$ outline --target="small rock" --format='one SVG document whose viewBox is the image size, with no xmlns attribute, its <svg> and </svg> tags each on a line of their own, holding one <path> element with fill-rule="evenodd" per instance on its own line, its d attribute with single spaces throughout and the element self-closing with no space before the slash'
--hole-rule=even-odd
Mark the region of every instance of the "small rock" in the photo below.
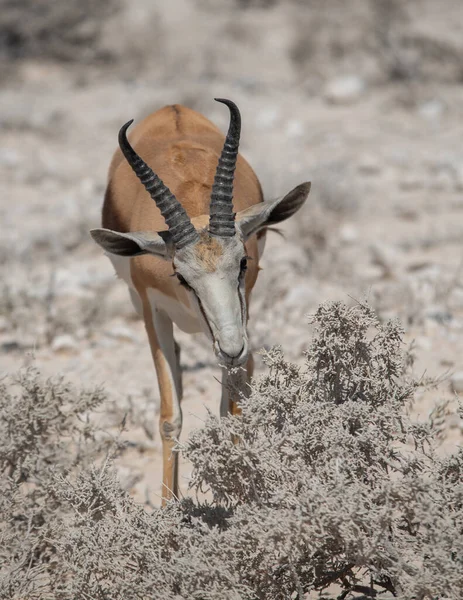
<svg viewBox="0 0 463 600">
<path fill-rule="evenodd" d="M 88 329 L 85 327 L 78 327 L 80 328 L 74 330 L 75 339 L 81 341 L 86 339 L 89 333 Z"/>
<path fill-rule="evenodd" d="M 314 302 L 314 291 L 313 286 L 307 283 L 302 283 L 291 288 L 285 298 L 284 303 L 285 307 L 289 309 L 297 309 L 306 311 Z"/>
<path fill-rule="evenodd" d="M 410 273 L 414 273 L 421 272 L 419 273 L 428 272 L 433 272 L 435 265 L 429 261 L 425 260 L 417 260 L 409 263 L 405 270 Z"/>
<path fill-rule="evenodd" d="M 137 336 L 133 332 L 131 329 L 122 325 L 116 325 L 108 329 L 104 332 L 110 337 L 123 341 L 129 341 L 135 343 L 139 341 Z"/>
<path fill-rule="evenodd" d="M 358 230 L 354 225 L 350 223 L 346 223 L 340 228 L 339 232 L 340 240 L 345 244 L 352 244 L 358 240 L 359 235 Z"/>
<path fill-rule="evenodd" d="M 98 348 L 105 349 L 110 349 L 115 348 L 117 344 L 115 338 L 101 337 L 96 341 L 96 345 Z"/>
<path fill-rule="evenodd" d="M 76 341 L 73 336 L 65 334 L 54 337 L 52 342 L 51 347 L 54 352 L 65 352 L 74 351 L 77 349 L 77 345 Z"/>
<path fill-rule="evenodd" d="M 258 87 L 259 83 L 257 78 L 251 75 L 247 76 L 242 76 L 235 79 L 234 82 L 237 86 L 249 92 L 254 92 Z"/>
<path fill-rule="evenodd" d="M 130 468 L 125 466 L 118 465 L 117 469 L 118 473 L 118 478 L 122 489 L 127 490 L 132 490 L 135 484 L 143 477 L 139 470 L 135 469 L 131 466 Z"/>
<path fill-rule="evenodd" d="M 374 264 L 379 265 L 384 271 L 384 276 L 391 277 L 396 273 L 398 265 L 398 252 L 391 246 L 382 242 L 376 241 L 370 247 L 372 257 Z"/>
<path fill-rule="evenodd" d="M 377 266 L 371 265 L 366 266 L 362 266 L 358 271 L 358 275 L 362 280 L 370 282 L 377 281 L 381 279 L 383 275 L 383 269 Z"/>
<path fill-rule="evenodd" d="M 463 371 L 460 371 L 453 374 L 450 380 L 450 383 L 452 391 L 456 393 L 463 393 Z"/>
<path fill-rule="evenodd" d="M 0 166 L 9 168 L 16 167 L 20 162 L 21 158 L 19 154 L 16 150 L 7 148 L 2 148 L 0 151 Z"/>
<path fill-rule="evenodd" d="M 90 197 L 94 195 L 96 193 L 97 185 L 96 181 L 92 178 L 86 177 L 81 181 L 80 186 L 80 190 L 81 194 L 85 197 Z"/>
<path fill-rule="evenodd" d="M 425 318 L 433 320 L 440 324 L 447 324 L 452 321 L 452 314 L 447 310 L 443 307 L 438 305 L 429 305 L 424 312 Z"/>
<path fill-rule="evenodd" d="M 256 117 L 256 125 L 261 129 L 267 129 L 275 125 L 276 122 L 279 115 L 279 110 L 275 107 L 265 107 L 259 111 Z"/>
<path fill-rule="evenodd" d="M 463 191 L 463 164 L 455 167 L 454 170 L 455 183 L 454 183 L 456 192 L 457 191 Z"/>
<path fill-rule="evenodd" d="M 12 339 L 6 339 L 1 341 L 0 344 L 0 349 L 5 352 L 7 353 L 9 352 L 13 352 L 20 349 L 21 347 L 18 341 L 14 339 L 10 338 Z"/>
<path fill-rule="evenodd" d="M 439 362 L 441 366 L 448 368 L 452 368 L 453 367 L 455 363 L 452 359 L 444 357 L 445 358 L 441 358 Z"/>
<path fill-rule="evenodd" d="M 447 416 L 447 422 L 450 429 L 462 428 L 463 424 L 463 423 L 458 414 L 456 413 L 452 413 Z"/>
<path fill-rule="evenodd" d="M 435 319 L 431 318 L 427 317 L 429 318 L 423 318 L 423 331 L 425 335 L 431 338 L 431 337 L 436 336 L 436 332 L 441 328 L 441 324 Z"/>
<path fill-rule="evenodd" d="M 4 332 L 8 330 L 9 326 L 9 324 L 7 318 L 3 316 L 0 316 L 0 332 Z"/>
<path fill-rule="evenodd" d="M 445 191 L 449 192 L 453 190 L 455 186 L 454 176 L 451 172 L 442 170 L 435 175 L 430 178 L 429 185 L 430 188 L 437 191 Z"/>
<path fill-rule="evenodd" d="M 453 309 L 459 310 L 463 309 L 463 289 L 458 287 L 451 290 L 449 294 L 448 305 Z M 0 323 L 0 331 L 1 329 L 1 321 Z"/>
<path fill-rule="evenodd" d="M 422 179 L 413 173 L 407 175 L 399 181 L 399 186 L 401 190 L 408 191 L 412 191 L 424 188 L 424 183 Z"/>
<path fill-rule="evenodd" d="M 297 269 L 305 272 L 310 266 L 308 255 L 300 245 L 291 243 L 288 236 L 285 243 L 278 246 L 278 250 L 274 252 L 277 257 L 275 264 L 268 263 L 272 271 L 276 273 L 276 269 L 281 268 L 283 272 L 287 272 L 288 268 Z M 268 253 L 266 257 L 270 258 L 270 253 Z"/>
<path fill-rule="evenodd" d="M 286 135 L 291 138 L 300 137 L 304 135 L 304 128 L 303 124 L 300 120 L 292 119 L 287 122 L 286 127 Z"/>
<path fill-rule="evenodd" d="M 358 165 L 358 169 L 361 174 L 370 176 L 379 174 L 381 172 L 382 168 L 381 162 L 375 157 L 370 155 L 366 155 L 361 157 Z"/>
<path fill-rule="evenodd" d="M 363 79 L 355 75 L 348 75 L 335 78 L 327 83 L 324 94 L 326 101 L 333 104 L 349 104 L 357 101 L 361 97 L 365 90 L 365 83 Z"/>
<path fill-rule="evenodd" d="M 434 99 L 425 102 L 419 106 L 418 111 L 421 116 L 428 120 L 432 121 L 436 120 L 441 117 L 444 109 L 443 103 L 440 100 Z"/>
<path fill-rule="evenodd" d="M 424 351 L 430 351 L 432 348 L 432 341 L 428 338 L 424 336 L 416 336 L 415 341 L 415 346 L 417 350 Z"/>
<path fill-rule="evenodd" d="M 92 296 L 88 290 L 83 289 L 78 278 L 77 269 L 74 271 L 63 268 L 59 268 L 55 270 L 54 287 L 53 292 L 57 297 L 68 296 L 72 296 L 78 298 L 91 298 Z"/>
<path fill-rule="evenodd" d="M 94 349 L 83 349 L 85 350 L 81 351 L 79 356 L 82 362 L 83 363 L 88 362 L 92 362 L 95 360 L 95 356 L 93 350 Z"/>
<path fill-rule="evenodd" d="M 407 221 L 417 221 L 419 217 L 419 212 L 412 207 L 404 206 L 396 206 L 394 209 L 395 212 L 400 219 Z"/>
<path fill-rule="evenodd" d="M 381 319 L 383 322 L 392 320 L 398 318 L 398 314 L 396 310 L 392 309 L 381 310 Z"/>
</svg>

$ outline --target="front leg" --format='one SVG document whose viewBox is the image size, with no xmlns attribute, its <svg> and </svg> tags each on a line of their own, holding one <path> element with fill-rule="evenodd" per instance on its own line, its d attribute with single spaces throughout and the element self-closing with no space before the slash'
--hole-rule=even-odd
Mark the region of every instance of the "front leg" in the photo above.
<svg viewBox="0 0 463 600">
<path fill-rule="evenodd" d="M 152 354 L 157 374 L 160 392 L 160 419 L 159 426 L 162 443 L 163 455 L 163 473 L 162 502 L 163 506 L 173 497 L 178 499 L 178 454 L 173 452 L 175 441 L 180 436 L 182 425 L 181 397 L 182 391 L 181 374 L 179 360 L 179 352 L 174 339 L 172 321 L 164 311 L 159 310 L 145 297 L 143 301 L 143 314 Z"/>
<path fill-rule="evenodd" d="M 221 417 L 227 416 L 228 414 L 239 415 L 241 411 L 237 403 L 243 394 L 245 398 L 249 395 L 250 389 L 249 385 L 254 371 L 254 362 L 252 354 L 250 352 L 246 365 L 238 369 L 230 370 L 224 367 L 222 369 L 222 391 L 220 409 L 220 413 Z"/>
</svg>

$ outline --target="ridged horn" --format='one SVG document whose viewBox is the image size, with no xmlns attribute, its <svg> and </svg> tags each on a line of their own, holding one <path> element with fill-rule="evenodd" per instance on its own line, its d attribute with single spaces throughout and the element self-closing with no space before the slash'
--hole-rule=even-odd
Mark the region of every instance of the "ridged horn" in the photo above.
<svg viewBox="0 0 463 600">
<path fill-rule="evenodd" d="M 127 131 L 134 120 L 130 120 L 119 130 L 119 145 L 122 152 L 138 178 L 155 202 L 166 222 L 175 248 L 179 249 L 199 239 L 199 235 L 190 220 L 184 208 L 169 189 L 163 182 L 133 149 L 127 138 Z"/>
<path fill-rule="evenodd" d="M 235 214 L 233 211 L 233 182 L 238 152 L 241 127 L 241 119 L 240 112 L 235 103 L 229 100 L 220 98 L 215 98 L 215 100 L 228 106 L 230 113 L 230 124 L 221 155 L 218 162 L 211 195 L 209 231 L 212 235 L 219 237 L 231 237 L 235 235 Z"/>
</svg>

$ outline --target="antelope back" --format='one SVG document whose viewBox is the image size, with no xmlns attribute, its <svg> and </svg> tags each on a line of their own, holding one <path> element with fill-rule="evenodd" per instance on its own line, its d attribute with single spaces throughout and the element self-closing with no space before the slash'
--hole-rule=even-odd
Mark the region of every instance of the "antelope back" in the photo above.
<svg viewBox="0 0 463 600">
<path fill-rule="evenodd" d="M 224 141 L 224 135 L 213 123 L 194 110 L 178 105 L 165 107 L 147 117 L 135 127 L 129 136 L 129 140 L 137 152 L 169 188 L 184 207 L 190 217 L 209 215 L 211 193 L 215 172 Z M 109 171 L 108 184 L 103 209 L 103 227 L 123 232 L 143 230 L 163 231 L 166 226 L 158 208 L 148 195 L 118 148 L 113 158 Z M 239 154 L 234 179 L 234 211 L 238 212 L 262 201 L 262 190 L 256 175 L 245 159 Z"/>
</svg>

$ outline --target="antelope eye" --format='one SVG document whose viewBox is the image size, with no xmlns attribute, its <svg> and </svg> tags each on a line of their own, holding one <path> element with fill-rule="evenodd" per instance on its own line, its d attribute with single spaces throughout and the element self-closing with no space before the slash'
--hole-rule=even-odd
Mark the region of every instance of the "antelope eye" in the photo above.
<svg viewBox="0 0 463 600">
<path fill-rule="evenodd" d="M 176 273 L 176 275 L 180 284 L 185 287 L 188 288 L 192 287 L 190 286 L 182 275 L 178 273 Z"/>
<path fill-rule="evenodd" d="M 247 267 L 247 258 L 245 257 L 241 259 L 240 265 L 240 269 L 242 272 L 246 271 Z"/>
</svg>

